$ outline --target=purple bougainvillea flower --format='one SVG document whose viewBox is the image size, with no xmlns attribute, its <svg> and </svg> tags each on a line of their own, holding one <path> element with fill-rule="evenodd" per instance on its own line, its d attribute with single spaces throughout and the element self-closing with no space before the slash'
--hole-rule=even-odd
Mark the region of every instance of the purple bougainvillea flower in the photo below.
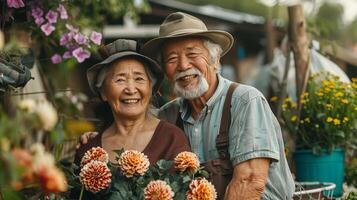
<svg viewBox="0 0 357 200">
<path fill-rule="evenodd" d="M 43 14 L 44 14 L 43 10 L 39 7 L 34 7 L 33 9 L 32 7 L 31 14 L 35 19 L 42 18 Z"/>
<path fill-rule="evenodd" d="M 21 0 L 7 0 L 7 3 L 8 7 L 13 8 L 17 8 L 24 7 L 25 5 L 23 1 Z"/>
<path fill-rule="evenodd" d="M 79 63 L 81 63 L 86 59 L 90 57 L 90 52 L 86 50 L 85 51 L 82 47 L 78 47 L 80 48 L 75 49 L 72 53 L 75 58 L 76 58 Z"/>
<path fill-rule="evenodd" d="M 62 35 L 60 39 L 60 45 L 63 46 L 67 44 L 72 38 L 73 36 L 72 35 L 74 34 L 66 33 Z"/>
<path fill-rule="evenodd" d="M 72 57 L 72 52 L 70 51 L 66 51 L 63 55 L 64 60 L 65 59 L 68 59 Z"/>
<path fill-rule="evenodd" d="M 78 29 L 73 26 L 69 24 L 64 25 L 66 26 L 66 28 L 72 32 L 76 32 L 75 33 L 79 32 L 79 29 Z"/>
<path fill-rule="evenodd" d="M 102 34 L 94 31 L 91 33 L 90 40 L 95 44 L 100 45 L 101 43 L 102 38 Z"/>
<path fill-rule="evenodd" d="M 80 33 L 76 33 L 78 34 L 75 34 L 73 38 L 74 38 L 74 39 L 79 45 L 86 44 L 87 43 L 87 39 L 86 36 L 85 36 Z"/>
<path fill-rule="evenodd" d="M 44 18 L 40 17 L 35 19 L 35 23 L 39 26 L 45 22 Z"/>
<path fill-rule="evenodd" d="M 62 62 L 62 57 L 58 54 L 54 54 L 51 58 L 51 60 L 53 64 L 57 64 Z"/>
<path fill-rule="evenodd" d="M 46 19 L 50 22 L 49 23 L 53 24 L 51 23 L 55 23 L 57 22 L 58 14 L 57 12 L 51 10 L 50 9 L 46 15 Z"/>
<path fill-rule="evenodd" d="M 49 23 L 45 23 L 47 24 L 43 24 L 41 27 L 42 32 L 43 31 L 46 36 L 49 36 L 55 29 L 56 28 Z"/>
<path fill-rule="evenodd" d="M 58 6 L 57 10 L 60 14 L 60 18 L 63 19 L 68 19 L 68 15 L 66 10 L 64 6 L 61 4 L 59 4 L 59 8 Z"/>
</svg>

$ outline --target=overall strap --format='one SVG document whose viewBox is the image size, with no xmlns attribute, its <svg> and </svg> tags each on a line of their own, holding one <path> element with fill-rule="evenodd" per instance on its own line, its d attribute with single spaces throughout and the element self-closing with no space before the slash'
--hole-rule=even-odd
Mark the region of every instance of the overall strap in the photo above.
<svg viewBox="0 0 357 200">
<path fill-rule="evenodd" d="M 228 152 L 229 144 L 229 129 L 231 118 L 231 114 L 230 110 L 231 106 L 232 95 L 235 89 L 238 85 L 237 83 L 232 83 L 229 88 L 227 92 L 223 108 L 222 113 L 220 128 L 219 133 L 216 139 L 216 147 L 219 154 L 220 159 L 229 159 L 229 150 Z"/>
</svg>

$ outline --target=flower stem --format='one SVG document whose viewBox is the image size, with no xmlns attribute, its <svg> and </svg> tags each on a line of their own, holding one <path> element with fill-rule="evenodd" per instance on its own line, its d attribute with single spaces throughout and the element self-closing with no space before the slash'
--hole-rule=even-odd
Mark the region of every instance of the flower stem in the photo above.
<svg viewBox="0 0 357 200">
<path fill-rule="evenodd" d="M 84 190 L 84 186 L 82 186 L 81 188 L 80 197 L 79 195 L 79 200 L 82 200 Z"/>
</svg>

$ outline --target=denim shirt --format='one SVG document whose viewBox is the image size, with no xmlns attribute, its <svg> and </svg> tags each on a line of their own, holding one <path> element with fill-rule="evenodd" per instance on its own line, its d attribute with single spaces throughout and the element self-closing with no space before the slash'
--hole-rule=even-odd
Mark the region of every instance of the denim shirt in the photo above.
<svg viewBox="0 0 357 200">
<path fill-rule="evenodd" d="M 231 121 L 229 129 L 229 150 L 230 156 L 233 166 L 248 160 L 256 158 L 267 158 L 271 160 L 269 170 L 268 179 L 262 199 L 276 200 L 285 199 L 291 199 L 295 188 L 294 182 L 285 156 L 282 135 L 279 123 L 270 108 L 268 103 L 264 97 L 257 89 L 240 83 L 233 93 L 231 104 Z M 211 160 L 220 158 L 216 147 L 216 138 L 219 132 L 220 124 L 225 98 L 229 87 L 232 82 L 218 75 L 218 86 L 212 97 L 208 100 L 197 119 L 193 118 L 187 101 L 182 98 L 178 98 L 168 103 L 159 109 L 159 118 L 175 124 L 179 112 L 182 120 L 185 132 L 189 139 L 192 151 L 198 155 L 201 163 Z"/>
</svg>

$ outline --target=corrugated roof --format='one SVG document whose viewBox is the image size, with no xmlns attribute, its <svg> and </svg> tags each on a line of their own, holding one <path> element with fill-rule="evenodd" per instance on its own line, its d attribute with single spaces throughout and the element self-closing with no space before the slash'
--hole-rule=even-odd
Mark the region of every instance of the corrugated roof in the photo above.
<svg viewBox="0 0 357 200">
<path fill-rule="evenodd" d="M 245 13 L 237 11 L 222 8 L 218 6 L 209 5 L 199 6 L 185 3 L 173 0 L 148 0 L 151 2 L 164 6 L 189 12 L 193 13 L 207 16 L 223 20 L 229 22 L 240 24 L 241 23 L 260 24 L 264 24 L 265 20 L 264 17 Z"/>
</svg>

